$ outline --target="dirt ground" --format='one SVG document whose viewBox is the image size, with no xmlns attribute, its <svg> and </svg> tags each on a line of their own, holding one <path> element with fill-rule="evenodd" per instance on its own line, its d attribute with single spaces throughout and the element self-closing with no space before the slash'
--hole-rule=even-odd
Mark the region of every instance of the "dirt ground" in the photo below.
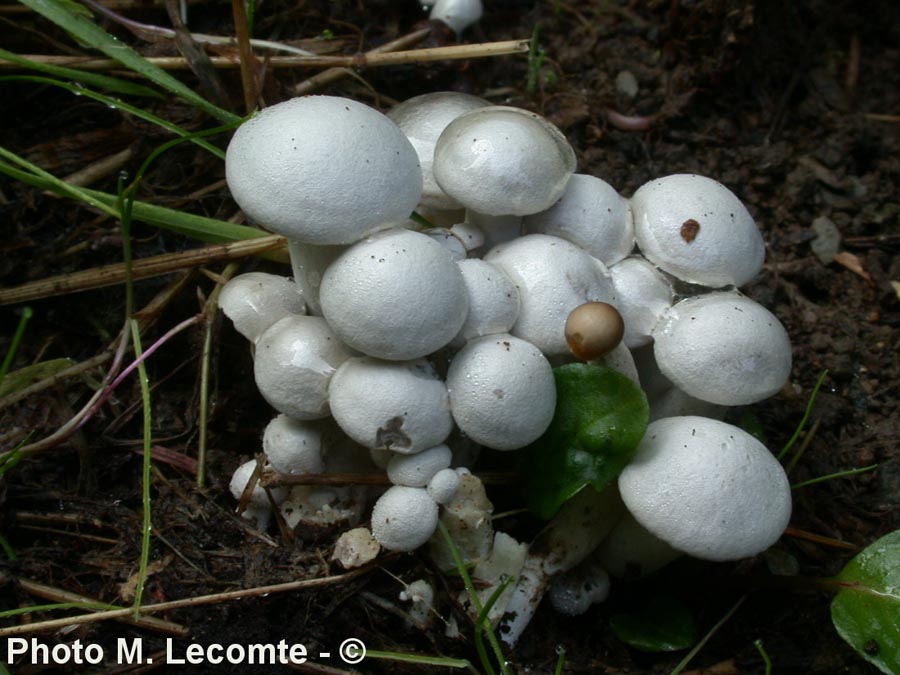
<svg viewBox="0 0 900 675">
<path fill-rule="evenodd" d="M 745 290 L 777 315 L 792 336 L 794 363 L 790 382 L 780 394 L 728 418 L 753 414 L 773 449 L 790 438 L 820 372 L 829 371 L 812 416 L 816 430 L 790 477 L 793 482 L 877 464 L 877 470 L 797 490 L 792 527 L 861 547 L 900 526 L 900 418 L 897 399 L 900 308 L 900 5 L 894 2 L 759 1 L 541 2 L 487 0 L 485 20 L 463 36 L 468 43 L 530 37 L 538 25 L 544 60 L 538 66 L 519 56 L 366 69 L 323 90 L 384 108 L 413 95 L 447 88 L 538 111 L 562 128 L 577 152 L 580 172 L 600 176 L 627 196 L 651 178 L 684 171 L 713 176 L 739 194 L 761 226 L 768 250 L 765 272 Z M 195 488 L 200 359 L 205 329 L 197 324 L 173 339 L 148 361 L 154 408 L 153 534 L 147 603 L 341 573 L 329 559 L 335 533 L 306 534 L 287 544 L 277 530 L 259 537 L 236 519 L 226 481 L 237 464 L 259 450 L 259 434 L 272 414 L 253 387 L 251 358 L 244 340 L 221 318 L 214 326 L 207 488 Z M 828 595 L 759 588 L 772 572 L 786 569 L 813 577 L 835 574 L 853 551 L 786 535 L 770 554 L 730 565 L 681 560 L 649 583 L 615 585 L 610 601 L 573 620 L 542 607 L 509 662 L 514 673 L 553 673 L 559 647 L 566 649 L 565 673 L 668 673 L 684 654 L 645 654 L 623 645 L 608 629 L 609 617 L 649 591 L 668 587 L 689 605 L 702 635 L 746 593 L 748 599 L 688 666 L 718 673 L 763 673 L 763 661 L 753 642 L 761 640 L 778 673 L 874 673 L 837 635 L 830 622 Z M 141 543 L 141 412 L 138 382 L 131 377 L 87 424 L 64 443 L 21 462 L 0 483 L 0 530 L 17 557 L 0 556 L 0 611 L 42 602 L 21 585 L 20 578 L 112 603 L 126 603 L 121 588 L 136 573 Z M 466 658 L 478 663 L 470 632 L 448 639 L 439 620 L 426 632 L 411 628 L 391 610 L 403 583 L 425 576 L 442 589 L 459 587 L 456 579 L 441 576 L 424 555 L 389 556 L 381 565 L 350 580 L 324 587 L 172 611 L 159 616 L 190 628 L 191 637 L 175 644 L 293 641 L 315 651 L 334 650 L 343 638 L 359 637 L 372 649 Z M 135 154 L 122 168 L 133 173 L 147 154 L 168 138 L 163 132 L 105 105 L 35 84 L 2 82 L 0 143 L 60 177 L 130 147 Z M 115 221 L 0 177 L 0 282 L 2 288 L 121 260 L 121 233 Z M 416 1 L 274 2 L 259 4 L 255 35 L 284 41 L 331 34 L 345 53 L 371 48 L 412 30 L 424 18 Z M 118 287 L 31 301 L 34 314 L 12 369 L 58 357 L 82 361 L 103 353 L 122 325 L 124 291 Z M 222 183 L 223 164 L 184 144 L 161 158 L 145 180 L 140 199 L 227 220 L 238 212 Z M 105 370 L 96 368 L 0 409 L 1 449 L 50 435 L 83 405 Z M 136 307 L 167 294 L 157 308 L 146 311 L 145 345 L 198 310 L 198 292 L 209 295 L 215 284 L 196 271 L 173 285 L 172 275 L 138 283 Z M 67 53 L 75 44 L 34 15 L 1 13 L 4 48 L 23 53 Z M 163 634 L 108 621 L 43 632 L 38 637 L 51 645 L 77 638 L 113 649 L 117 639 L 142 636 L 146 655 L 164 648 Z M 192 4 L 190 27 L 197 32 L 229 34 L 232 29 L 228 3 Z M 140 224 L 134 231 L 136 256 L 179 251 L 194 243 Z M 310 74 L 300 70 L 268 71 L 262 96 L 271 104 Z M 198 130 L 212 123 L 171 99 L 154 105 L 157 114 Z M 812 246 L 826 220 L 841 234 L 837 259 L 821 261 Z M 445 672 L 435 667 L 366 660 L 359 673 Z M 142 670 L 113 667 L 21 667 L 14 672 L 143 672 L 159 668 L 161 659 Z M 22 305 L 0 307 L 0 353 L 7 352 Z M 274 668 L 161 666 L 161 672 L 282 672 Z M 125 14 L 149 23 L 169 25 L 164 11 L 143 3 Z M 499 512 L 521 504 L 510 485 L 490 491 Z M 237 112 L 241 101 L 239 75 L 229 70 L 220 79 Z M 522 514 L 505 519 L 503 528 L 524 535 L 537 525 Z M 288 271 L 272 262 L 244 261 L 240 270 Z M 306 672 L 353 672 L 333 658 Z M 119 32 L 146 53 L 174 53 L 169 45 L 147 45 Z M 423 46 L 450 44 L 451 36 L 437 30 Z M 438 609 L 445 618 L 456 611 L 442 591 Z M 92 185 L 114 193 L 115 174 Z M 28 622 L 60 616 L 34 611 Z M 537 77 L 535 90 L 527 92 L 528 72 Z"/>
</svg>

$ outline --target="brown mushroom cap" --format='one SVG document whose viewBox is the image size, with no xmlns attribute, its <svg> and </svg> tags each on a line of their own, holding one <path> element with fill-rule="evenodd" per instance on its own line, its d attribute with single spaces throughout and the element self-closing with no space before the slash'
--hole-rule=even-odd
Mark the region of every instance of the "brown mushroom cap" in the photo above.
<svg viewBox="0 0 900 675">
<path fill-rule="evenodd" d="M 568 315 L 565 326 L 565 338 L 571 353 L 583 361 L 594 361 L 611 352 L 621 341 L 624 335 L 624 322 L 618 310 L 610 304 L 602 302 L 588 302 L 578 306 Z"/>
</svg>

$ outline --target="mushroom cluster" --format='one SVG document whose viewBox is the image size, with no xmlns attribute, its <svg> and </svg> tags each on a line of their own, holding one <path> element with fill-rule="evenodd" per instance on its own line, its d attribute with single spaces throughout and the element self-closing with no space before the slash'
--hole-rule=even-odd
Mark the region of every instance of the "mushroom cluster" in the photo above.
<svg viewBox="0 0 900 675">
<path fill-rule="evenodd" d="M 383 468 L 392 486 L 378 497 L 371 512 L 371 533 L 382 548 L 409 552 L 432 538 L 443 505 L 453 502 L 473 460 L 472 446 L 507 452 L 532 444 L 549 427 L 557 401 L 552 367 L 579 358 L 608 365 L 640 384 L 649 397 L 653 422 L 635 460 L 619 480 L 625 520 L 620 532 L 609 522 L 611 542 L 638 534 L 668 543 L 644 547 L 724 560 L 755 554 L 772 543 L 786 526 L 791 498 L 779 464 L 740 430 L 721 422 L 726 407 L 757 402 L 779 391 L 788 379 L 792 360 L 787 332 L 774 315 L 736 290 L 761 271 L 764 243 L 750 213 L 728 188 L 709 178 L 683 173 L 652 180 L 627 199 L 598 177 L 576 173 L 575 153 L 561 132 L 540 115 L 462 94 L 442 92 L 411 98 L 385 115 L 355 101 L 325 95 L 299 98 L 267 108 L 237 130 L 226 152 L 227 180 L 234 197 L 250 220 L 289 239 L 294 282 L 264 274 L 241 275 L 225 286 L 222 308 L 253 345 L 256 385 L 278 414 L 264 433 L 267 462 L 281 474 Z M 357 524 L 362 510 L 345 488 L 303 488 L 252 495 L 253 515 L 280 499 L 296 512 Z M 603 547 L 587 564 L 612 572 L 643 563 Z M 561 580 L 554 597 L 568 608 L 585 605 L 572 599 L 571 581 Z M 253 470 L 242 466 L 231 485 L 241 496 Z M 695 524 L 674 503 L 689 492 Z M 554 568 L 554 575 L 574 569 L 590 551 Z M 713 468 L 707 484 L 697 486 L 700 461 Z M 736 532 L 741 544 L 719 545 L 718 536 Z M 751 512 L 768 524 L 749 524 Z"/>
</svg>

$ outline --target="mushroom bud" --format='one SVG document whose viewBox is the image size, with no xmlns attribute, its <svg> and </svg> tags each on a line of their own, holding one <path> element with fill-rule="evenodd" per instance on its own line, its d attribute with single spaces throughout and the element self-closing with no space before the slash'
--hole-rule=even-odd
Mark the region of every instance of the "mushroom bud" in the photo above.
<svg viewBox="0 0 900 675">
<path fill-rule="evenodd" d="M 569 314 L 565 324 L 565 337 L 569 348 L 573 355 L 584 361 L 594 361 L 610 353 L 621 341 L 624 335 L 625 327 L 621 314 L 612 305 L 602 302 L 588 302 L 578 306 Z"/>
</svg>

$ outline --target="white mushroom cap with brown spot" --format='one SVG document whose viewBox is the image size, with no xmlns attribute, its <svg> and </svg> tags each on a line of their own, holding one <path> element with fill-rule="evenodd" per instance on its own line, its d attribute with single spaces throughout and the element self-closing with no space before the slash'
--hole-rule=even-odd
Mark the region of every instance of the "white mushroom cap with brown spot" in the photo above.
<svg viewBox="0 0 900 675">
<path fill-rule="evenodd" d="M 631 514 L 649 531 L 675 548 L 695 557 L 719 561 L 739 559 L 757 554 L 774 544 L 784 531 L 791 515 L 791 489 L 783 468 L 768 449 L 752 435 L 733 425 L 701 417 L 687 416 L 660 419 L 650 424 L 633 460 L 620 475 L 618 483 L 622 498 Z"/>
</svg>

